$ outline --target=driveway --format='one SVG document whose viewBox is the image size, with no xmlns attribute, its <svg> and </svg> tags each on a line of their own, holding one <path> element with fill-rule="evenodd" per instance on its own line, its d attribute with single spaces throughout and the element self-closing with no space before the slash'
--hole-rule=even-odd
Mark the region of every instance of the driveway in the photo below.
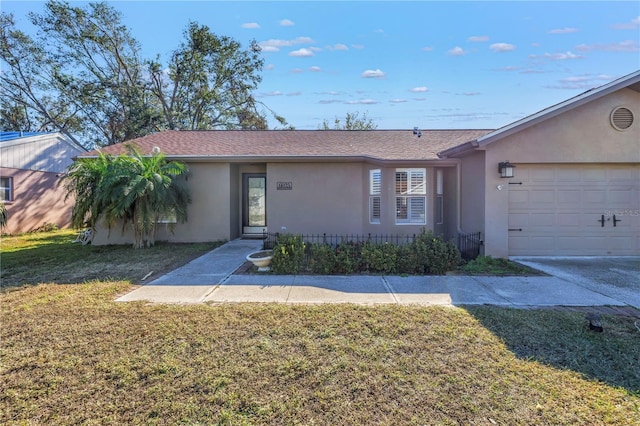
<svg viewBox="0 0 640 426">
<path fill-rule="evenodd" d="M 596 293 L 610 297 L 640 309 L 640 257 L 512 257 L 513 260 L 552 275 Z"/>
</svg>

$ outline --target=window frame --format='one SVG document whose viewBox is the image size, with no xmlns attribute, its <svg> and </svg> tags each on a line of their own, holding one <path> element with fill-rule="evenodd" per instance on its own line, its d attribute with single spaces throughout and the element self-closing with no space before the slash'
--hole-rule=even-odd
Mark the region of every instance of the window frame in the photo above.
<svg viewBox="0 0 640 426">
<path fill-rule="evenodd" d="M 396 225 L 427 225 L 427 192 L 426 188 L 427 182 L 427 177 L 426 168 L 397 168 L 395 172 L 395 206 L 396 210 L 395 217 L 395 221 Z M 401 178 L 401 174 L 405 175 L 404 179 Z M 413 205 L 418 203 L 418 207 Z"/>
<path fill-rule="evenodd" d="M 8 176 L 0 177 L 0 189 L 4 194 L 3 198 L 0 202 L 9 203 L 14 202 L 14 198 L 13 177 Z M 6 187 L 3 182 L 6 178 L 7 182 Z"/>
</svg>

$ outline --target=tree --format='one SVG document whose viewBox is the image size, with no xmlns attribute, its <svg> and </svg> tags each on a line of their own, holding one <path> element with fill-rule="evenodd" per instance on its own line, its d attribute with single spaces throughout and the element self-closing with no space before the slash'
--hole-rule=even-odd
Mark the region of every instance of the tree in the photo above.
<svg viewBox="0 0 640 426">
<path fill-rule="evenodd" d="M 254 40 L 246 51 L 234 39 L 213 34 L 208 27 L 190 23 L 184 33 L 185 39 L 173 53 L 166 67 L 158 57 L 152 62 L 141 57 L 139 44 L 122 21 L 122 15 L 108 3 L 91 3 L 81 6 L 72 6 L 65 1 L 49 0 L 42 14 L 30 13 L 29 18 L 39 30 L 39 36 L 32 38 L 16 28 L 13 16 L 2 13 L 0 17 L 0 59 L 3 70 L 0 74 L 0 88 L 3 94 L 0 109 L 7 119 L 2 121 L 15 127 L 28 125 L 31 129 L 60 131 L 85 147 L 109 145 L 166 129 L 227 129 L 232 128 L 267 129 L 266 111 L 271 112 L 282 125 L 287 122 L 255 99 L 252 94 L 262 79 L 259 74 L 263 65 L 259 47 Z"/>
<path fill-rule="evenodd" d="M 323 130 L 373 130 L 377 129 L 377 126 L 372 119 L 368 118 L 366 112 L 359 118 L 360 112 L 348 113 L 345 115 L 344 125 L 337 116 L 334 120 L 334 128 L 330 127 L 328 120 L 325 119 L 320 127 Z"/>
<path fill-rule="evenodd" d="M 173 53 L 166 72 L 158 60 L 149 63 L 153 94 L 159 99 L 166 124 L 169 129 L 186 129 L 191 130 L 221 128 L 250 128 L 263 129 L 267 127 L 266 120 L 256 107 L 256 102 L 251 93 L 261 81 L 261 76 L 256 73 L 262 70 L 264 61 L 260 56 L 260 48 L 254 40 L 248 50 L 242 50 L 238 42 L 228 37 L 214 35 L 208 27 L 191 22 L 183 34 L 185 39 Z"/>
<path fill-rule="evenodd" d="M 134 247 L 139 248 L 152 246 L 155 242 L 156 232 L 156 224 L 161 217 L 172 216 L 176 221 L 185 222 L 187 218 L 187 206 L 191 200 L 184 178 L 188 171 L 187 167 L 182 163 L 173 161 L 169 162 L 161 152 L 156 152 L 151 156 L 142 156 L 135 148 L 129 147 L 129 155 L 111 156 L 100 153 L 97 158 L 84 158 L 75 162 L 63 180 L 68 195 L 74 195 L 76 200 L 72 212 L 72 224 L 77 227 L 87 226 L 94 229 L 99 220 L 103 220 L 109 227 L 121 221 L 124 230 L 130 225 L 134 233 Z"/>
</svg>

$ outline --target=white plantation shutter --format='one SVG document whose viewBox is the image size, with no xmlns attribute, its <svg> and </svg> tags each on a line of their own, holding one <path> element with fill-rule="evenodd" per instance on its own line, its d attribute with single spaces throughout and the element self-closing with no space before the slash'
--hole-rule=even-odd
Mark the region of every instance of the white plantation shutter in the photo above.
<svg viewBox="0 0 640 426">
<path fill-rule="evenodd" d="M 425 197 L 410 197 L 409 202 L 410 202 L 409 215 L 409 221 L 412 223 L 426 223 L 426 214 L 425 216 L 426 208 L 426 201 Z"/>
<path fill-rule="evenodd" d="M 382 182 L 381 169 L 376 169 L 374 170 L 370 170 L 370 189 L 369 212 L 369 219 L 370 223 L 376 224 L 380 223 L 381 211 L 381 198 Z"/>
<path fill-rule="evenodd" d="M 417 169 L 396 169 L 396 224 L 426 224 L 426 169 L 419 168 Z"/>
</svg>

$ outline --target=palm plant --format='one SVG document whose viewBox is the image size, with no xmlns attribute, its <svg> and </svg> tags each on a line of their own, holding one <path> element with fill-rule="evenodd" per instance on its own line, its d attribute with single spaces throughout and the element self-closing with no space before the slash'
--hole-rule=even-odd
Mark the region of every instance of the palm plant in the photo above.
<svg viewBox="0 0 640 426">
<path fill-rule="evenodd" d="M 0 203 L 0 229 L 5 227 L 7 223 L 8 217 L 7 211 L 5 206 L 4 203 Z"/>
<path fill-rule="evenodd" d="M 148 247 L 154 244 L 156 233 L 156 224 L 160 216 L 173 215 L 177 221 L 183 222 L 187 221 L 187 205 L 191 201 L 185 179 L 188 169 L 182 162 L 168 161 L 162 152 L 156 152 L 151 156 L 144 156 L 130 146 L 128 156 L 119 157 L 120 161 L 116 166 L 120 172 L 116 174 L 127 178 L 119 179 L 112 192 L 112 202 L 106 212 L 106 220 L 123 219 L 132 224 L 135 237 L 134 247 Z"/>
<path fill-rule="evenodd" d="M 72 214 L 72 225 L 79 227 L 86 226 L 94 228 L 98 220 L 102 219 L 109 227 L 120 221 L 124 227 L 132 225 L 135 239 L 134 247 L 138 248 L 151 246 L 155 243 L 156 231 L 156 224 L 160 216 L 171 215 L 178 221 L 183 222 L 187 221 L 187 205 L 191 201 L 185 179 L 188 169 L 183 163 L 167 160 L 162 152 L 155 152 L 150 156 L 145 156 L 129 145 L 129 154 L 115 157 L 100 153 L 96 159 L 81 159 L 71 167 L 65 179 L 65 184 L 68 194 L 75 194 L 76 200 Z"/>
<path fill-rule="evenodd" d="M 70 167 L 67 173 L 60 182 L 63 184 L 67 192 L 66 198 L 74 195 L 75 201 L 72 211 L 71 223 L 73 227 L 77 228 L 88 227 L 95 231 L 95 226 L 98 220 L 103 213 L 108 203 L 108 197 L 103 193 L 104 189 L 103 181 L 109 174 L 110 165 L 115 161 L 113 156 L 104 154 L 99 152 L 98 157 L 94 159 L 80 159 L 74 162 Z"/>
</svg>

